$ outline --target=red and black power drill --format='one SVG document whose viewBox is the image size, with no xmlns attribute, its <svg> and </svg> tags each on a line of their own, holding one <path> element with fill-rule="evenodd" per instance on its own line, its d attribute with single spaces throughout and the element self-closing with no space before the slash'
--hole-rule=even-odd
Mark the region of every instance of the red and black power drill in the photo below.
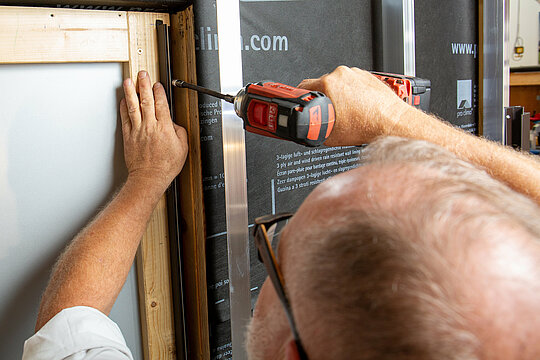
<svg viewBox="0 0 540 360">
<path fill-rule="evenodd" d="M 307 90 L 269 81 L 248 84 L 238 92 L 236 96 L 224 94 L 179 80 L 173 80 L 172 84 L 177 87 L 190 89 L 222 99 L 233 104 L 237 115 L 243 119 L 245 130 L 254 133 L 275 138 L 289 140 L 307 146 L 321 146 L 331 133 L 335 120 L 335 112 L 331 100 L 324 94 L 320 92 Z M 380 73 L 372 73 L 391 87 L 404 101 L 427 112 L 429 106 L 430 86 L 430 81 L 413 77 Z"/>
</svg>

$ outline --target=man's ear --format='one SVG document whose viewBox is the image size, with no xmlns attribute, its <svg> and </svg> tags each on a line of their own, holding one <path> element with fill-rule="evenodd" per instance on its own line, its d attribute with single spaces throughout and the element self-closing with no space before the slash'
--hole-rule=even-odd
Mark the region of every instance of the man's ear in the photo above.
<svg viewBox="0 0 540 360">
<path fill-rule="evenodd" d="M 296 343 L 294 340 L 295 339 L 291 339 L 287 345 L 286 350 L 286 360 L 300 360 L 300 357 Z"/>
</svg>

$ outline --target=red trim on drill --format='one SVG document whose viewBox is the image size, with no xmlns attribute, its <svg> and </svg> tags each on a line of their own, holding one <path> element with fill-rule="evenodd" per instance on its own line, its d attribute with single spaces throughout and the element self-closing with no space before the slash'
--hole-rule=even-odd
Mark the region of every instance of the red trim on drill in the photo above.
<svg viewBox="0 0 540 360">
<path fill-rule="evenodd" d="M 249 120 L 251 126 L 270 131 L 275 133 L 278 111 L 278 105 L 257 100 L 254 99 L 249 103 L 247 111 L 248 115 L 247 117 Z"/>
<path fill-rule="evenodd" d="M 328 138 L 333 128 L 335 121 L 335 113 L 334 108 L 332 104 L 328 104 L 328 122 L 327 129 L 325 137 L 326 140 Z"/>
<path fill-rule="evenodd" d="M 321 107 L 322 106 L 318 105 L 309 109 L 309 125 L 307 139 L 312 140 L 317 140 L 319 137 L 321 126 L 321 122 L 322 116 L 321 111 Z"/>
<path fill-rule="evenodd" d="M 309 90 L 301 89 L 289 86 L 284 84 L 273 82 L 266 82 L 261 86 L 256 84 L 252 84 L 247 87 L 247 92 L 263 96 L 270 98 L 282 97 L 283 98 L 295 99 L 310 92 Z"/>
</svg>

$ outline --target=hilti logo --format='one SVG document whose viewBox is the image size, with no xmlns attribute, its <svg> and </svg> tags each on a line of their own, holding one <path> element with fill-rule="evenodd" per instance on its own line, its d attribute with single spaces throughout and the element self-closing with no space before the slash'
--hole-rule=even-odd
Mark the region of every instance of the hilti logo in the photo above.
<svg viewBox="0 0 540 360">
<path fill-rule="evenodd" d="M 454 55 L 473 55 L 475 59 L 477 56 L 477 44 L 467 43 L 451 43 L 451 48 L 453 56 Z"/>
</svg>

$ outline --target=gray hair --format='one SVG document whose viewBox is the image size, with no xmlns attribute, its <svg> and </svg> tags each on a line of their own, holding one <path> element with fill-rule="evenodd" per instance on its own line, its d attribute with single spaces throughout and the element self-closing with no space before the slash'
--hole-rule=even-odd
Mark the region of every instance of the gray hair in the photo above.
<svg viewBox="0 0 540 360">
<path fill-rule="evenodd" d="M 340 221 L 343 226 L 316 228 L 301 235 L 313 244 L 306 248 L 300 269 L 289 286 L 303 288 L 299 293 L 319 307 L 321 318 L 319 325 L 328 326 L 327 334 L 335 344 L 335 353 L 331 358 L 364 359 L 478 359 L 481 355 L 481 340 L 471 326 L 470 290 L 466 284 L 471 265 L 471 255 L 478 250 L 478 241 L 486 241 L 489 231 L 506 226 L 523 230 L 533 239 L 540 241 L 539 207 L 531 200 L 490 177 L 486 172 L 458 159 L 446 150 L 427 142 L 388 137 L 377 140 L 363 151 L 362 162 L 391 170 L 400 180 L 410 174 L 412 179 L 402 198 L 393 198 L 394 207 L 382 200 L 380 190 L 366 196 L 366 204 L 345 215 Z"/>
</svg>

